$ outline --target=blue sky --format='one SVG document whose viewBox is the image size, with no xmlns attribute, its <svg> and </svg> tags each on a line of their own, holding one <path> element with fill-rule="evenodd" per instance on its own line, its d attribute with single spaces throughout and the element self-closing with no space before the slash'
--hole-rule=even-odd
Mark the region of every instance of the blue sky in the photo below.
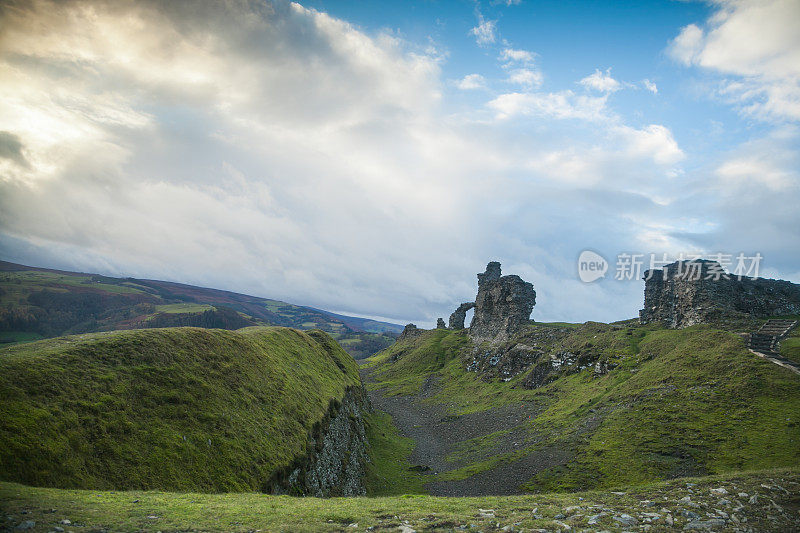
<svg viewBox="0 0 800 533">
<path fill-rule="evenodd" d="M 41 266 L 172 280 L 239 291 L 342 312 L 429 326 L 475 293 L 476 275 L 490 259 L 533 282 L 538 292 L 535 320 L 614 320 L 635 317 L 642 300 L 642 281 L 613 279 L 617 254 L 763 254 L 760 275 L 800 281 L 800 44 L 798 0 L 679 2 L 238 2 L 218 3 L 81 0 L 69 3 L 34 0 L 0 7 L 0 257 Z M 577 256 L 590 248 L 611 262 L 608 276 L 591 284 L 577 278 Z"/>
</svg>

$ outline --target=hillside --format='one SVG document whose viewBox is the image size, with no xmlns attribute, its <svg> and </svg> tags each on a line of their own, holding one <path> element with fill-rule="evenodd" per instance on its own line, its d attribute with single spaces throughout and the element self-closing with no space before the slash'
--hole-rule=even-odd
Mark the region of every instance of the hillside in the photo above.
<svg viewBox="0 0 800 533">
<path fill-rule="evenodd" d="M 269 325 L 291 327 L 304 330 L 319 329 L 329 333 L 355 358 L 366 357 L 390 345 L 403 327 L 395 324 L 337 314 L 278 301 L 230 292 L 162 281 L 112 277 L 31 267 L 0 261 L 0 343 L 19 342 L 70 334 L 127 329 L 185 326 L 232 329 L 255 325 Z"/>
<path fill-rule="evenodd" d="M 390 348 L 372 357 L 362 370 L 374 405 L 392 415 L 401 435 L 413 438 L 416 446 L 409 460 L 422 470 L 426 490 L 438 495 L 512 494 L 521 492 L 590 490 L 688 476 L 800 465 L 800 376 L 749 353 L 740 335 L 706 325 L 677 330 L 630 321 L 616 324 L 531 324 L 502 346 L 473 345 L 465 330 L 432 330 L 402 339 Z"/>
<path fill-rule="evenodd" d="M 151 489 L 207 491 L 270 491 L 286 487 L 285 474 L 302 466 L 315 447 L 322 448 L 327 425 L 339 410 L 345 414 L 338 438 L 346 445 L 350 430 L 365 432 L 363 427 L 351 428 L 360 415 L 344 405 L 347 395 L 361 391 L 356 362 L 323 332 L 273 327 L 256 327 L 235 331 L 183 328 L 123 331 L 70 336 L 0 348 L 0 479 L 38 486 L 104 489 Z"/>
</svg>

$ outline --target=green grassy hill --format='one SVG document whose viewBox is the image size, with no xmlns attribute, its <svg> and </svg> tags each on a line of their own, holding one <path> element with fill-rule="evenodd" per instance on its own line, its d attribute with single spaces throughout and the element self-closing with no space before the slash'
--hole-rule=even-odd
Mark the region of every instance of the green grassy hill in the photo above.
<svg viewBox="0 0 800 533">
<path fill-rule="evenodd" d="M 481 476 L 509 464 L 530 465 L 520 488 L 527 491 L 576 491 L 681 477 L 800 465 L 800 376 L 747 352 L 742 336 L 708 326 L 671 330 L 629 322 L 613 324 L 533 324 L 500 350 L 515 348 L 539 354 L 526 371 L 509 378 L 500 369 L 504 363 L 476 365 L 473 359 L 491 347 L 473 348 L 465 332 L 433 330 L 400 342 L 369 359 L 370 387 L 384 395 L 413 395 L 421 407 L 448 413 L 442 422 L 477 421 L 484 412 L 490 420 L 494 413 L 520 418 L 520 423 L 451 444 L 448 469 L 428 475 L 427 482 L 455 482 Z M 564 363 L 555 371 L 549 361 L 553 358 Z M 549 365 L 549 374 L 542 371 L 542 365 Z M 608 371 L 595 372 L 595 364 Z M 537 463 L 536 455 L 549 458 Z"/>
<path fill-rule="evenodd" d="M 354 358 L 364 358 L 391 345 L 403 327 L 395 324 L 337 314 L 275 300 L 163 281 L 112 277 L 90 274 L 42 269 L 0 261 L 0 345 L 65 335 L 110 330 L 187 326 L 232 329 L 256 325 L 276 325 L 306 330 L 319 329 L 331 334 Z"/>
<path fill-rule="evenodd" d="M 273 474 L 305 454 L 313 424 L 322 420 L 332 403 L 341 399 L 348 387 L 360 386 L 357 366 L 351 357 L 323 332 L 273 327 L 256 327 L 235 331 L 183 328 L 121 331 L 70 336 L 0 348 L 0 479 L 38 486 L 107 489 L 158 489 L 208 491 L 257 491 L 265 489 Z"/>
</svg>

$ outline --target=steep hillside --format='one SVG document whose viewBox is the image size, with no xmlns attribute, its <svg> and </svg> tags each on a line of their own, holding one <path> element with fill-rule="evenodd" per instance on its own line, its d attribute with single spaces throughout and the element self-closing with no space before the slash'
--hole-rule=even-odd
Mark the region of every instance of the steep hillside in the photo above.
<svg viewBox="0 0 800 533">
<path fill-rule="evenodd" d="M 334 480 L 346 469 L 363 469 L 365 430 L 358 407 L 365 404 L 355 361 L 323 332 L 273 327 L 257 327 L 234 331 L 182 328 L 125 331 L 71 336 L 0 348 L 0 479 L 39 486 L 108 489 L 157 489 L 209 491 L 276 491 L 305 492 L 321 468 L 329 468 L 324 474 Z M 340 463 L 332 465 L 311 456 L 321 450 Z M 336 429 L 335 443 L 325 431 Z M 340 487 L 330 493 L 347 493 Z"/>
<path fill-rule="evenodd" d="M 36 268 L 0 261 L 0 343 L 18 342 L 69 334 L 128 329 L 186 326 L 231 329 L 255 325 L 273 325 L 307 329 L 319 329 L 331 334 L 353 357 L 362 358 L 390 346 L 402 326 L 363 318 L 345 316 L 273 300 L 224 291 L 162 281 L 120 278 Z"/>
<path fill-rule="evenodd" d="M 528 491 L 575 491 L 688 476 L 797 465 L 800 460 L 800 376 L 749 353 L 741 336 L 705 325 L 674 331 L 630 322 L 613 324 L 533 324 L 502 346 L 473 345 L 465 331 L 433 330 L 403 340 L 370 359 L 364 370 L 374 405 L 393 415 L 401 434 L 416 439 L 410 461 L 425 469 L 426 487 L 432 494 L 459 495 L 501 494 Z"/>
</svg>

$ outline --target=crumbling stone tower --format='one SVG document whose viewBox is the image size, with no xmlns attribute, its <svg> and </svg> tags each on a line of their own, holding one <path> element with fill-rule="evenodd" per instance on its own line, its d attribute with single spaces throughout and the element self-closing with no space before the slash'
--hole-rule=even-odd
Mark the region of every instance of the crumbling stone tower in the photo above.
<svg viewBox="0 0 800 533">
<path fill-rule="evenodd" d="M 516 332 L 528 322 L 535 303 L 536 293 L 531 283 L 523 281 L 519 276 L 514 275 L 502 276 L 500 262 L 489 262 L 484 273 L 478 274 L 478 292 L 475 302 L 462 303 L 450 316 L 449 329 L 464 329 L 467 311 L 474 308 L 475 312 L 469 330 L 470 337 L 477 341 L 503 341 Z"/>
</svg>

